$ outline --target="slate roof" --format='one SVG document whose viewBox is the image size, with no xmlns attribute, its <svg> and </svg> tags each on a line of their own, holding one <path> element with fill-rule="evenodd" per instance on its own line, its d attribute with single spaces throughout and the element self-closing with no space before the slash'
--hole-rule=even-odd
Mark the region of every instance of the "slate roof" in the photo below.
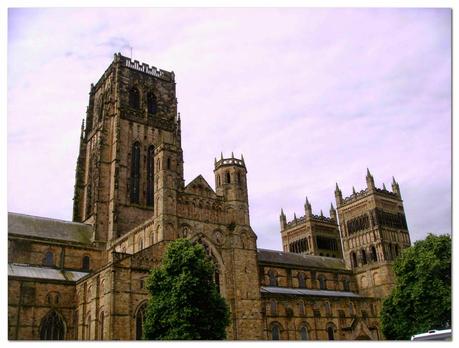
<svg viewBox="0 0 459 348">
<path fill-rule="evenodd" d="M 342 291 L 320 290 L 305 289 L 295 288 L 271 287 L 263 287 L 263 285 L 260 289 L 261 293 L 271 294 L 292 295 L 296 296 L 300 295 L 305 296 L 310 296 L 333 297 L 345 297 L 360 298 L 361 296 L 357 294 L 352 292 Z"/>
<path fill-rule="evenodd" d="M 12 264 L 8 264 L 8 276 L 12 276 L 29 278 L 42 279 L 54 280 L 71 281 L 77 281 L 90 273 L 76 271 L 62 270 L 53 268 L 43 267 L 36 267 L 31 265 L 11 263 Z"/>
<path fill-rule="evenodd" d="M 347 270 L 343 259 L 319 256 L 309 255 L 304 255 L 295 253 L 278 251 L 276 250 L 258 249 L 258 261 L 262 263 L 297 266 L 308 268 L 326 269 L 335 270 Z"/>
<path fill-rule="evenodd" d="M 8 212 L 8 234 L 57 240 L 89 245 L 91 241 L 93 230 L 92 226 L 86 224 L 33 216 Z"/>
</svg>

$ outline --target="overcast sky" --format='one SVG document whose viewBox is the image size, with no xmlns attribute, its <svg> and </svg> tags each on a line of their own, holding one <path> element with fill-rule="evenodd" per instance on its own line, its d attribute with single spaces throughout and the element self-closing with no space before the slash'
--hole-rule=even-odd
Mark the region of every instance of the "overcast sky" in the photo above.
<svg viewBox="0 0 459 348">
<path fill-rule="evenodd" d="M 176 73 L 178 108 L 181 114 L 186 184 L 200 174 L 214 187 L 213 168 L 214 156 L 243 153 L 247 165 L 251 224 L 258 237 L 258 247 L 280 249 L 279 212 L 283 207 L 288 220 L 304 214 L 304 200 L 307 195 L 315 215 L 322 210 L 327 217 L 337 181 L 345 196 L 365 188 L 366 167 L 370 168 L 378 188 L 384 182 L 389 190 L 393 174 L 399 182 L 412 240 L 424 238 L 427 232 L 451 234 L 451 12 L 447 9 L 124 9 L 9 9 L 8 40 L 8 211 L 71 220 L 73 190 L 81 120 L 85 115 L 90 84 L 95 83 L 111 62 L 116 51 L 129 57 L 133 46 L 133 58 Z"/>
</svg>

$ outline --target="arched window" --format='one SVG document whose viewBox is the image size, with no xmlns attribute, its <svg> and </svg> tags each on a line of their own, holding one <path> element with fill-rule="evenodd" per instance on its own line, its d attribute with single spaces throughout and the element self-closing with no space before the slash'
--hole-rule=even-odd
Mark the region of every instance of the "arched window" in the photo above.
<svg viewBox="0 0 459 348">
<path fill-rule="evenodd" d="M 140 238 L 138 244 L 139 250 L 140 252 L 143 248 L 143 240 L 144 239 Z"/>
<path fill-rule="evenodd" d="M 300 339 L 303 340 L 307 340 L 309 339 L 308 330 L 306 326 L 304 325 L 300 327 Z"/>
<path fill-rule="evenodd" d="M 171 160 L 168 156 L 166 163 L 166 167 L 169 171 L 171 168 Z"/>
<path fill-rule="evenodd" d="M 136 109 L 139 109 L 140 105 L 140 97 L 139 90 L 135 87 L 134 87 L 130 89 L 129 94 L 129 106 Z"/>
<path fill-rule="evenodd" d="M 357 258 L 355 252 L 351 252 L 350 257 L 351 255 L 351 264 L 354 269 L 355 266 L 356 268 L 358 264 L 357 263 Z"/>
<path fill-rule="evenodd" d="M 90 267 L 90 257 L 88 256 L 84 256 L 82 260 L 82 270 L 87 271 L 89 271 Z"/>
<path fill-rule="evenodd" d="M 362 249 L 361 252 L 361 257 L 362 265 L 368 264 L 367 263 L 367 258 L 366 253 L 364 249 Z"/>
<path fill-rule="evenodd" d="M 131 170 L 131 203 L 139 203 L 139 193 L 140 171 L 140 146 L 139 142 L 135 142 L 132 147 Z"/>
<path fill-rule="evenodd" d="M 325 315 L 328 317 L 330 317 L 332 313 L 331 308 L 331 306 L 329 302 L 325 302 L 325 306 L 324 304 L 325 310 Z"/>
<path fill-rule="evenodd" d="M 330 324 L 327 328 L 328 341 L 329 340 L 335 340 L 334 335 L 334 327 L 331 325 Z"/>
<path fill-rule="evenodd" d="M 153 93 L 149 92 L 147 96 L 147 106 L 148 112 L 151 116 L 157 113 L 157 104 L 156 99 Z"/>
<path fill-rule="evenodd" d="M 298 275 L 299 288 L 304 288 L 306 287 L 305 282 L 305 277 L 304 273 L 300 272 Z"/>
<path fill-rule="evenodd" d="M 319 284 L 320 290 L 326 290 L 326 280 L 324 276 L 322 275 L 321 274 L 318 278 L 319 280 Z"/>
<path fill-rule="evenodd" d="M 43 260 L 43 265 L 46 266 L 54 266 L 54 262 L 53 253 L 50 251 L 47 251 Z"/>
<path fill-rule="evenodd" d="M 146 201 L 146 205 L 152 207 L 154 204 L 154 146 L 150 145 L 148 149 L 147 158 L 147 184 Z"/>
<path fill-rule="evenodd" d="M 271 332 L 272 340 L 280 340 L 280 328 L 278 324 L 273 324 L 272 327 Z"/>
<path fill-rule="evenodd" d="M 376 262 L 378 261 L 377 256 L 376 249 L 373 245 L 371 248 L 371 256 L 372 262 Z"/>
<path fill-rule="evenodd" d="M 226 183 L 230 183 L 231 181 L 230 174 L 231 173 L 227 172 L 225 174 Z"/>
<path fill-rule="evenodd" d="M 40 340 L 63 340 L 65 337 L 65 324 L 60 315 L 54 310 L 52 310 L 43 318 L 41 323 L 40 330 Z"/>
<path fill-rule="evenodd" d="M 400 253 L 400 251 L 399 246 L 395 244 L 394 247 L 394 251 L 395 257 L 398 257 Z"/>
<path fill-rule="evenodd" d="M 105 316 L 103 311 L 102 311 L 99 316 L 99 339 L 102 340 L 104 339 L 104 326 Z"/>
<path fill-rule="evenodd" d="M 220 186 L 221 186 L 221 180 L 220 175 L 217 175 L 217 185 Z"/>
<path fill-rule="evenodd" d="M 144 304 L 141 304 L 136 313 L 136 318 L 135 316 L 136 324 L 136 340 L 142 340 L 143 338 L 144 328 L 145 312 L 146 306 L 146 302 L 142 303 Z"/>
<path fill-rule="evenodd" d="M 278 286 L 277 277 L 276 272 L 272 270 L 269 270 L 268 274 L 269 280 L 269 286 Z"/>
<path fill-rule="evenodd" d="M 237 180 L 238 184 L 241 184 L 241 176 L 239 172 L 237 174 Z"/>
</svg>

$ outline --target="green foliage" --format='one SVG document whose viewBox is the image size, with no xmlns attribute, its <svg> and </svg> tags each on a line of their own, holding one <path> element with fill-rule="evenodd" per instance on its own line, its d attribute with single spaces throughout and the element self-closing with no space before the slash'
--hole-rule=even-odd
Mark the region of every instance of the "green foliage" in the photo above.
<svg viewBox="0 0 459 348">
<path fill-rule="evenodd" d="M 225 300 L 221 297 L 213 280 L 214 266 L 212 262 L 207 256 L 203 247 L 199 244 L 192 244 L 189 240 L 179 239 L 170 243 L 160 268 L 152 271 L 147 283 L 147 287 L 151 295 L 147 306 L 144 327 L 144 339 L 153 340 L 217 340 L 226 338 L 226 327 L 229 323 L 229 310 Z"/>
<path fill-rule="evenodd" d="M 401 256 L 394 262 L 395 285 L 391 295 L 384 301 L 381 313 L 381 320 L 382 330 L 387 339 L 398 340 L 408 340 L 413 335 L 436 329 L 444 329 L 450 327 L 451 321 L 451 237 L 447 235 L 436 236 L 429 234 L 425 240 L 415 242 L 413 246 L 404 250 Z"/>
</svg>

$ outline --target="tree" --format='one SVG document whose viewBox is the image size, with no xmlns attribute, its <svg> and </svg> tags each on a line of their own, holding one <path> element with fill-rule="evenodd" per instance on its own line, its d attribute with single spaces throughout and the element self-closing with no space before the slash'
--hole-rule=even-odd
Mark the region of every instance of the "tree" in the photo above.
<svg viewBox="0 0 459 348">
<path fill-rule="evenodd" d="M 185 239 L 179 239 L 170 243 L 160 267 L 152 271 L 147 282 L 147 287 L 151 295 L 146 310 L 144 339 L 163 340 L 217 340 L 226 338 L 226 328 L 229 323 L 229 309 L 225 301 L 219 293 L 213 279 L 215 267 L 202 246 L 198 243 L 194 244 Z"/>
<path fill-rule="evenodd" d="M 408 340 L 413 335 L 429 331 L 428 330 L 449 328 L 451 323 L 451 237 L 447 235 L 436 236 L 429 234 L 425 240 L 415 242 L 413 246 L 404 250 L 401 255 L 394 263 L 395 285 L 391 293 L 382 304 L 381 319 L 382 330 L 387 339 L 400 340 Z"/>
</svg>

